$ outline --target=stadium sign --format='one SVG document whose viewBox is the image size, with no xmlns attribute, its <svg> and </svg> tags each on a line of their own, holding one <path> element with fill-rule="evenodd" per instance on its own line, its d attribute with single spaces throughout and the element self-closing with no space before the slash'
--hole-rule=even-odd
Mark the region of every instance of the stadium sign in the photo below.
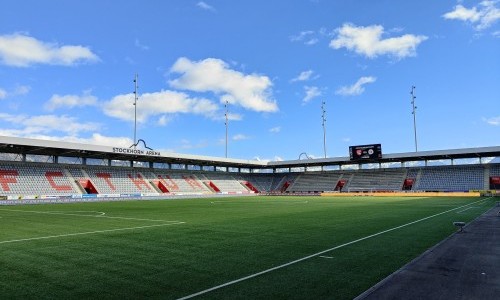
<svg viewBox="0 0 500 300">
<path fill-rule="evenodd" d="M 157 156 L 161 156 L 161 154 L 159 151 L 149 150 L 136 149 L 126 148 L 121 148 L 113 147 L 113 151 L 114 153 L 131 154 L 138 155 Z"/>
</svg>

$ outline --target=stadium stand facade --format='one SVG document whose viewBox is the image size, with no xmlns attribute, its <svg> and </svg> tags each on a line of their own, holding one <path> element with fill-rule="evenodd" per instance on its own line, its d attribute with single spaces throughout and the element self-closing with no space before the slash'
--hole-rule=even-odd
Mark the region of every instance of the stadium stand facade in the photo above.
<svg viewBox="0 0 500 300">
<path fill-rule="evenodd" d="M 116 167 L 83 166 L 79 167 L 62 165 L 54 166 L 37 163 L 14 163 L 0 163 L 0 195 L 15 195 L 19 196 L 36 195 L 63 195 L 86 194 L 104 194 L 115 195 L 132 194 L 136 195 L 145 194 L 187 194 L 238 193 L 246 193 L 255 192 L 238 176 L 205 172 L 193 173 L 172 170 L 168 172 L 143 169 Z"/>
<path fill-rule="evenodd" d="M 286 174 L 230 174 L 215 172 L 142 169 L 125 167 L 75 166 L 32 163 L 0 162 L 0 195 L 25 197 L 31 195 L 55 195 L 100 194 L 120 195 L 125 194 L 144 195 L 163 194 L 207 194 L 222 193 L 233 194 L 256 193 L 315 193 L 331 191 L 348 192 L 403 191 L 406 178 L 412 178 L 413 184 L 409 191 L 440 191 L 444 192 L 459 191 L 482 190 L 490 189 L 488 170 L 493 178 L 500 175 L 500 166 L 494 165 L 450 166 L 349 171 L 350 172 L 336 171 Z M 338 184 L 343 181 L 343 187 L 338 190 Z"/>
<path fill-rule="evenodd" d="M 379 161 L 371 161 L 365 164 L 376 168 L 363 169 L 360 162 L 358 169 L 342 169 L 343 165 L 354 164 L 346 158 L 327 160 L 312 160 L 266 163 L 240 160 L 176 155 L 165 156 L 158 152 L 148 155 L 141 150 L 114 148 L 102 148 L 84 145 L 20 139 L 9 138 L 6 143 L 0 136 L 0 197 L 11 199 L 32 199 L 58 197 L 82 198 L 91 196 L 122 197 L 162 197 L 170 195 L 202 195 L 225 194 L 281 193 L 294 194 L 330 192 L 362 192 L 431 191 L 448 192 L 478 190 L 500 189 L 500 164 L 494 160 L 483 163 L 481 157 L 500 157 L 500 146 L 483 149 L 452 150 L 441 153 L 418 154 L 420 161 L 425 162 L 424 166 L 403 166 L 406 161 L 415 161 L 415 154 L 389 156 Z M 428 159 L 452 157 L 450 165 L 426 166 Z M 479 163 L 459 165 L 453 165 L 453 154 L 458 158 L 479 158 Z M 64 156 L 77 157 L 78 163 L 60 163 Z M 46 162 L 35 162 L 30 155 L 42 155 L 49 158 Z M 401 163 L 398 167 L 382 168 L 382 162 Z M 86 162 L 91 159 L 102 159 L 105 165 L 93 165 Z M 326 171 L 322 167 L 336 164 L 339 169 Z M 298 166 L 305 170 L 299 172 L 292 172 Z M 157 167 L 159 162 L 165 167 Z M 181 167 L 173 168 L 174 163 Z M 113 165 L 117 161 L 122 163 Z"/>
</svg>

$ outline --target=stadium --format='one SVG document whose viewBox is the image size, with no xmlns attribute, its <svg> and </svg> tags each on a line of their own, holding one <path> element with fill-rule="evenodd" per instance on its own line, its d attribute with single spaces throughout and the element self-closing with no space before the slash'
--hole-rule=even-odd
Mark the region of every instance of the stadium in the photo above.
<svg viewBox="0 0 500 300">
<path fill-rule="evenodd" d="M 500 187 L 500 146 L 391 154 L 382 153 L 380 144 L 352 146 L 348 157 L 269 162 L 166 153 L 143 147 L 123 148 L 0 136 L 0 203 L 1 245 L 5 264 L 2 268 L 1 293 L 8 298 L 94 298 L 231 299 L 319 299 L 323 298 L 348 299 L 378 299 L 392 296 L 418 299 L 433 289 L 432 280 L 443 285 L 443 277 L 437 280 L 430 273 L 418 284 L 413 281 L 408 286 L 393 288 L 393 294 L 376 287 L 403 272 L 423 255 L 461 235 L 453 224 L 463 223 L 466 232 L 475 227 L 468 224 L 488 211 L 498 210 L 496 196 Z M 494 271 L 496 255 L 476 265 L 492 269 L 487 280 L 470 283 L 471 274 L 445 280 L 456 285 L 440 287 L 438 296 L 493 299 L 498 287 L 498 271 Z M 455 265 L 466 268 L 475 244 L 466 244 L 463 257 L 454 253 Z M 489 236 L 476 246 L 484 252 L 485 243 L 494 243 L 492 235 L 498 234 L 498 218 L 489 218 L 494 223 Z M 490 253 L 499 247 L 488 245 Z M 456 273 L 449 261 L 444 264 Z"/>
<path fill-rule="evenodd" d="M 42 200 L 108 198 L 133 198 L 198 195 L 259 194 L 318 194 L 332 192 L 370 193 L 423 192 L 456 192 L 465 195 L 482 193 L 500 188 L 500 165 L 494 162 L 500 157 L 500 147 L 491 147 L 403 153 L 382 155 L 380 144 L 355 146 L 350 147 L 350 157 L 319 159 L 302 159 L 291 161 L 265 162 L 190 155 L 166 154 L 150 149 L 139 149 L 134 145 L 128 148 L 98 146 L 9 137 L 1 137 L 1 153 L 4 160 L 1 181 L 4 200 L 18 200 L 19 204 L 31 199 Z M 442 165 L 432 166 L 436 162 Z"/>
<path fill-rule="evenodd" d="M 500 96 L 500 0 L 394 1 L 253 0 L 249 1 L 205 0 L 183 1 L 58 1 L 18 0 L 2 1 L 0 35 L 0 299 L 10 299 L 288 299 L 406 299 L 467 299 L 500 299 Z"/>
</svg>

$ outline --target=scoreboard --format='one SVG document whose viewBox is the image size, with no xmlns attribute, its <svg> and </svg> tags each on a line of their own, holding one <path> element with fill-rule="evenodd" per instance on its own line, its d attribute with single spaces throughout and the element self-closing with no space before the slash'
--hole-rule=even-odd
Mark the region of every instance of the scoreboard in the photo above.
<svg viewBox="0 0 500 300">
<path fill-rule="evenodd" d="M 366 145 L 350 146 L 349 149 L 350 160 L 372 160 L 381 159 L 382 155 L 381 144 L 369 144 L 371 145 Z"/>
</svg>

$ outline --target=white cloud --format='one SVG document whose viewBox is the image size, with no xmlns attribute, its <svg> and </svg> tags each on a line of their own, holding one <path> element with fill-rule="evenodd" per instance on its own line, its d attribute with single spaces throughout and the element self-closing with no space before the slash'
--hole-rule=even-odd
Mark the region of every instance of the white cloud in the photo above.
<svg viewBox="0 0 500 300">
<path fill-rule="evenodd" d="M 225 122 L 226 118 L 225 113 L 225 111 L 219 111 L 210 116 L 211 119 L 214 120 L 221 121 Z M 243 116 L 241 114 L 228 112 L 228 117 L 227 115 L 228 121 L 239 121 L 243 120 Z"/>
<path fill-rule="evenodd" d="M 69 142 L 99 145 L 124 147 L 128 147 L 133 144 L 132 139 L 127 137 L 108 137 L 96 132 L 101 128 L 100 124 L 88 122 L 82 122 L 75 118 L 64 115 L 60 116 L 54 115 L 39 115 L 35 116 L 21 115 L 16 115 L 4 113 L 0 113 L 0 122 L 8 123 L 10 126 L 4 125 L 0 126 L 0 135 L 18 137 Z M 90 133 L 90 137 L 81 137 L 80 134 Z"/>
<path fill-rule="evenodd" d="M 12 94 L 17 96 L 18 95 L 25 95 L 29 93 L 31 89 L 31 87 L 30 86 L 20 85 L 15 88 Z"/>
<path fill-rule="evenodd" d="M 168 124 L 169 122 L 170 124 L 171 118 L 166 115 L 163 115 L 159 117 L 157 124 L 161 126 L 164 126 Z"/>
<path fill-rule="evenodd" d="M 454 10 L 443 15 L 443 18 L 448 19 L 455 19 L 465 21 L 477 22 L 480 18 L 480 15 L 476 7 L 471 8 L 473 9 L 468 9 L 461 5 L 457 5 Z"/>
<path fill-rule="evenodd" d="M 482 118 L 484 119 L 482 120 L 490 125 L 496 126 L 500 126 L 500 116 L 496 117 L 486 118 Z"/>
<path fill-rule="evenodd" d="M 77 45 L 62 46 L 52 43 L 48 43 L 40 41 L 32 37 L 17 33 L 9 35 L 0 35 L 0 62 L 6 65 L 20 67 L 27 67 L 31 65 L 38 64 L 64 65 L 67 66 L 74 65 L 83 62 L 94 62 L 99 60 L 98 56 L 92 52 L 89 48 Z"/>
<path fill-rule="evenodd" d="M 52 139 L 70 142 L 89 144 L 118 147 L 130 147 L 133 143 L 132 139 L 125 137 L 111 137 L 102 135 L 98 133 L 93 133 L 90 138 L 72 137 L 73 136 L 58 138 L 59 137 L 50 138 Z"/>
<path fill-rule="evenodd" d="M 260 156 L 256 156 L 252 159 L 259 161 L 265 162 L 276 161 L 284 161 L 284 159 L 279 156 L 275 156 L 273 159 L 263 158 L 258 157 Z"/>
<path fill-rule="evenodd" d="M 23 95 L 28 94 L 31 88 L 29 86 L 25 86 L 21 85 L 22 86 L 17 86 L 13 91 L 9 92 L 4 89 L 1 89 L 0 87 L 0 100 L 3 99 L 14 96 Z"/>
<path fill-rule="evenodd" d="M 233 113 L 229 112 L 228 115 L 228 120 L 231 121 L 241 121 L 243 118 L 243 116 L 239 114 L 235 113 Z M 223 116 L 223 117 L 225 121 L 225 116 Z"/>
<path fill-rule="evenodd" d="M 237 134 L 233 136 L 232 139 L 232 140 L 237 141 L 250 139 L 251 138 L 243 134 Z"/>
<path fill-rule="evenodd" d="M 216 11 L 214 7 L 210 5 L 203 1 L 201 1 L 196 4 L 199 8 L 213 12 L 215 12 Z"/>
<path fill-rule="evenodd" d="M 97 105 L 97 98 L 91 95 L 89 91 L 85 91 L 82 96 L 76 95 L 60 95 L 54 94 L 44 106 L 46 110 L 52 111 L 59 108 L 69 108 L 89 106 L 93 106 Z"/>
<path fill-rule="evenodd" d="M 304 87 L 306 94 L 302 101 L 304 102 L 302 103 L 307 103 L 313 99 L 322 95 L 322 93 L 318 87 L 314 86 L 306 86 Z"/>
<path fill-rule="evenodd" d="M 99 124 L 88 122 L 79 122 L 76 118 L 64 115 L 60 116 L 54 115 L 40 115 L 36 116 L 18 115 L 13 115 L 4 113 L 0 113 L 0 120 L 1 120 L 12 125 L 13 129 L 3 129 L 0 134 L 11 136 L 31 136 L 41 134 L 48 134 L 58 132 L 73 135 L 83 132 L 89 132 L 99 129 Z"/>
<path fill-rule="evenodd" d="M 148 46 L 143 44 L 137 39 L 136 38 L 134 43 L 136 47 L 142 50 L 148 50 L 151 48 Z"/>
<path fill-rule="evenodd" d="M 448 20 L 458 20 L 466 22 L 473 24 L 476 30 L 482 30 L 488 28 L 500 19 L 500 9 L 495 6 L 499 1 L 486 0 L 479 3 L 479 6 L 474 6 L 471 8 L 467 8 L 460 4 L 455 6 L 454 10 L 451 11 L 444 14 L 443 17 Z"/>
<path fill-rule="evenodd" d="M 269 132 L 274 133 L 279 133 L 281 131 L 281 127 L 279 126 L 275 127 L 274 127 L 270 129 L 269 128 Z"/>
<path fill-rule="evenodd" d="M 319 42 L 319 39 L 315 37 L 316 33 L 315 32 L 310 30 L 305 30 L 307 31 L 302 31 L 298 34 L 296 35 L 290 36 L 290 41 L 295 42 L 300 42 L 306 45 L 310 46 L 315 44 Z"/>
<path fill-rule="evenodd" d="M 304 44 L 309 46 L 312 45 L 317 44 L 319 41 L 320 40 L 316 38 L 312 38 L 304 42 Z"/>
<path fill-rule="evenodd" d="M 313 75 L 314 71 L 312 70 L 307 70 L 302 72 L 296 77 L 291 80 L 291 82 L 304 81 L 310 80 L 312 75 Z"/>
<path fill-rule="evenodd" d="M 222 103 L 227 102 L 231 104 L 237 104 L 247 109 L 259 112 L 276 112 L 278 108 L 276 101 L 271 98 L 271 89 L 272 83 L 269 77 L 255 74 L 247 75 L 237 71 L 230 69 L 228 64 L 221 60 L 213 58 L 208 58 L 201 61 L 192 61 L 186 58 L 179 58 L 171 68 L 171 72 L 181 74 L 180 77 L 168 82 L 172 87 L 182 89 L 199 92 L 212 92 L 221 95 L 220 99 Z"/>
<path fill-rule="evenodd" d="M 357 82 L 350 86 L 344 86 L 338 89 L 335 93 L 339 95 L 346 96 L 355 96 L 359 95 L 363 93 L 365 89 L 364 86 L 365 84 L 372 83 L 376 81 L 376 78 L 372 76 L 368 76 L 370 77 L 361 77 Z"/>
<path fill-rule="evenodd" d="M 290 40 L 293 42 L 300 41 L 308 40 L 309 37 L 314 34 L 314 31 L 308 30 L 306 31 L 302 31 L 298 34 L 293 36 L 290 36 Z"/>
<path fill-rule="evenodd" d="M 370 58 L 374 58 L 380 55 L 390 55 L 401 59 L 408 56 L 412 56 L 416 55 L 416 48 L 419 44 L 427 39 L 427 37 L 422 35 L 418 35 L 407 34 L 397 37 L 383 39 L 384 30 L 383 26 L 378 25 L 374 25 L 366 27 L 349 24 L 345 24 L 336 30 L 337 35 L 335 39 L 331 40 L 330 47 L 334 49 L 346 48 L 347 49 Z"/>
<path fill-rule="evenodd" d="M 141 94 L 137 103 L 137 121 L 143 123 L 147 121 L 149 117 L 168 114 L 183 113 L 189 113 L 203 115 L 208 117 L 215 118 L 218 107 L 216 104 L 209 100 L 201 98 L 189 98 L 188 94 L 172 91 L 163 91 L 159 92 Z M 117 95 L 109 101 L 103 104 L 104 113 L 109 116 L 128 121 L 134 121 L 134 108 L 133 104 L 134 94 Z"/>
</svg>

